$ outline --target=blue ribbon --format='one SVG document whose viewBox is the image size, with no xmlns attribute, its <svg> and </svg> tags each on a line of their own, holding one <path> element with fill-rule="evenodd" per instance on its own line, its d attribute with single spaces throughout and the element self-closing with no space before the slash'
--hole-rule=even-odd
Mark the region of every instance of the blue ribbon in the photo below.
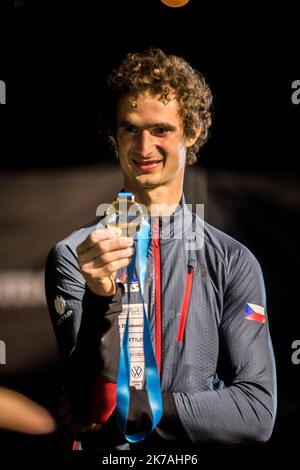
<svg viewBox="0 0 300 470">
<path fill-rule="evenodd" d="M 155 428 L 161 419 L 163 411 L 163 407 L 159 375 L 153 348 L 149 324 L 143 299 L 147 265 L 147 260 L 150 232 L 150 225 L 148 221 L 144 219 L 140 229 L 137 233 L 137 257 L 139 276 L 137 276 L 139 284 L 144 315 L 144 342 L 145 374 L 147 395 L 152 415 L 152 427 L 150 431 L 143 431 L 137 434 L 129 435 L 126 434 L 126 426 L 128 417 L 130 402 L 130 364 L 129 337 L 129 321 L 127 318 L 120 354 L 120 360 L 117 385 L 117 423 L 120 430 L 128 442 L 135 443 L 145 439 Z M 134 253 L 130 264 L 127 269 L 128 281 L 130 285 L 135 269 L 136 257 Z M 129 302 L 130 304 L 130 289 L 128 289 Z"/>
</svg>

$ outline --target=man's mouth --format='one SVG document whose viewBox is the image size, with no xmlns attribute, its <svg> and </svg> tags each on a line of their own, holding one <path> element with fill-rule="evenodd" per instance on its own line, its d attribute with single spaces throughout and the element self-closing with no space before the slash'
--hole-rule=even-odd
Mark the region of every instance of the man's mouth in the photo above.
<svg viewBox="0 0 300 470">
<path fill-rule="evenodd" d="M 156 160 L 152 159 L 154 160 L 142 160 L 136 161 L 138 160 L 133 160 L 133 161 L 136 166 L 142 170 L 149 170 L 147 171 L 154 169 L 158 167 L 162 160 Z"/>
</svg>

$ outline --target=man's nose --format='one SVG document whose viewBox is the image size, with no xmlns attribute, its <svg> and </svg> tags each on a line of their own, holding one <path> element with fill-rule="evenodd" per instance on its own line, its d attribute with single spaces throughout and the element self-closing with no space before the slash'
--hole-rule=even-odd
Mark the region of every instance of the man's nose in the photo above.
<svg viewBox="0 0 300 470">
<path fill-rule="evenodd" d="M 138 153 L 143 157 L 146 157 L 155 151 L 156 147 L 155 142 L 155 137 L 151 135 L 152 134 L 148 131 L 146 130 L 142 130 L 136 137 L 137 141 L 136 140 L 136 145 Z"/>
</svg>

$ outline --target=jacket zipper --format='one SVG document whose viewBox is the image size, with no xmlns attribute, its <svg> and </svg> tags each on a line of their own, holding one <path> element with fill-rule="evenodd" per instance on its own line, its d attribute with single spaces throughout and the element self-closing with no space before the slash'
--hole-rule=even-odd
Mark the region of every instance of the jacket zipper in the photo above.
<svg viewBox="0 0 300 470">
<path fill-rule="evenodd" d="M 183 342 L 184 335 L 186 326 L 188 312 L 190 301 L 192 287 L 193 283 L 194 272 L 194 268 L 189 262 L 188 269 L 186 276 L 186 279 L 184 295 L 182 306 L 178 331 L 177 342 Z"/>
<path fill-rule="evenodd" d="M 159 236 L 159 219 L 155 219 L 153 222 L 153 246 L 154 266 L 155 288 L 155 353 L 159 375 L 161 370 L 162 341 L 162 315 L 161 292 L 161 258 Z"/>
</svg>

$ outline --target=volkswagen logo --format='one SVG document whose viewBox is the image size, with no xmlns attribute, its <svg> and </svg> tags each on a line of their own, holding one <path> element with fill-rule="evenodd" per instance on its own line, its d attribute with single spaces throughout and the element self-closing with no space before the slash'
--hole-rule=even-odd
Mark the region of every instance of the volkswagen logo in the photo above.
<svg viewBox="0 0 300 470">
<path fill-rule="evenodd" d="M 131 373 L 132 377 L 137 378 L 141 377 L 143 371 L 141 367 L 139 366 L 134 366 L 133 368 L 132 366 Z"/>
</svg>

